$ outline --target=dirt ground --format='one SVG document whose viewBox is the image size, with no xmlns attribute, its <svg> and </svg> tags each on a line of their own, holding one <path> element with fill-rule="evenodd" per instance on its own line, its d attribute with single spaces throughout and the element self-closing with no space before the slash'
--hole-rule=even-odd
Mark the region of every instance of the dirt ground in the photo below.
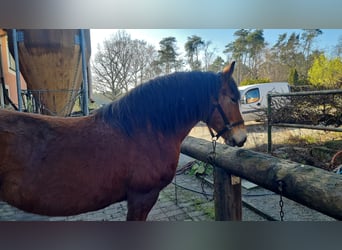
<svg viewBox="0 0 342 250">
<path fill-rule="evenodd" d="M 272 127 L 272 155 L 282 158 L 325 169 L 331 171 L 342 164 L 342 154 L 335 158 L 333 163 L 332 161 L 333 157 L 337 152 L 342 150 L 342 133 L 307 129 L 288 128 Z M 248 139 L 244 146 L 244 148 L 260 152 L 267 153 L 267 143 L 268 139 L 267 132 L 267 127 L 264 123 L 248 122 L 246 125 L 248 133 Z M 189 135 L 192 136 L 205 139 L 210 141 L 211 137 L 207 127 L 205 124 L 200 123 L 195 127 L 193 128 Z M 223 139 L 219 139 L 219 142 L 223 143 Z"/>
</svg>

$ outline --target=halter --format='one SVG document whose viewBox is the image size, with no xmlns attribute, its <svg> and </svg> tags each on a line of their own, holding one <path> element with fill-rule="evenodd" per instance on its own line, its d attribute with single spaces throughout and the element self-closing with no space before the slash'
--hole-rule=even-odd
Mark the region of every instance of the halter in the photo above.
<svg viewBox="0 0 342 250">
<path fill-rule="evenodd" d="M 237 121 L 239 122 L 230 123 L 223 110 L 220 104 L 218 102 L 214 104 L 213 105 L 213 106 L 206 122 L 208 128 L 213 140 L 216 140 L 221 136 L 228 131 L 230 131 L 233 127 L 238 126 L 245 123 L 244 122 L 243 120 Z M 214 112 L 216 108 L 219 112 L 224 122 L 224 128 L 223 128 L 215 135 L 214 131 L 208 125 L 213 113 L 215 113 Z"/>
</svg>

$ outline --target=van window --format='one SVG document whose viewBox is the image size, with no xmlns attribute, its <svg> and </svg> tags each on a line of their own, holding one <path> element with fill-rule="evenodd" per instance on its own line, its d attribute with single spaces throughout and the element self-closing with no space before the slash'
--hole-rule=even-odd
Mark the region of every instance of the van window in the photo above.
<svg viewBox="0 0 342 250">
<path fill-rule="evenodd" d="M 258 88 L 253 88 L 255 89 L 252 89 L 246 92 L 245 96 L 246 100 L 245 103 L 249 104 L 252 103 L 256 102 L 260 100 L 260 93 Z"/>
</svg>

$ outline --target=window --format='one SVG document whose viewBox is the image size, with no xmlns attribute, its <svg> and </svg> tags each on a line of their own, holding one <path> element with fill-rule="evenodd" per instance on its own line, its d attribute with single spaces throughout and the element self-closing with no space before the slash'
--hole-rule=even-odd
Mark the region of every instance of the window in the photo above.
<svg viewBox="0 0 342 250">
<path fill-rule="evenodd" d="M 253 88 L 255 89 L 252 89 L 246 92 L 245 96 L 246 98 L 246 103 L 248 104 L 256 102 L 260 100 L 260 93 L 258 88 Z"/>
<path fill-rule="evenodd" d="M 9 68 L 14 71 L 15 71 L 15 61 L 13 57 L 9 51 L 8 49 L 8 54 Z"/>
<path fill-rule="evenodd" d="M 5 89 L 3 89 L 2 83 L 0 85 L 0 105 L 3 109 L 5 106 L 5 105 L 9 105 L 10 104 L 7 97 L 9 96 L 9 91 L 6 85 Z M 4 90 L 6 91 L 4 92 L 3 90 Z"/>
<path fill-rule="evenodd" d="M 9 91 L 6 87 L 4 95 L 4 103 L 5 105 L 9 105 L 10 104 L 8 99 L 9 95 Z"/>
</svg>

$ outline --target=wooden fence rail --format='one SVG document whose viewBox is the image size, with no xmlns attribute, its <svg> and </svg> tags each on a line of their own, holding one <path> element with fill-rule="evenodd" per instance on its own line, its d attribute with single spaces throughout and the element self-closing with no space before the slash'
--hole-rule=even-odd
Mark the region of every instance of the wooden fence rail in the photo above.
<svg viewBox="0 0 342 250">
<path fill-rule="evenodd" d="M 216 147 L 216 156 L 214 160 L 214 165 L 219 168 L 224 170 L 229 174 L 241 177 L 274 192 L 279 193 L 279 181 L 281 181 L 283 186 L 282 195 L 301 204 L 339 220 L 342 220 L 342 176 L 334 173 L 310 166 L 281 159 L 268 155 L 244 149 L 235 148 L 218 143 Z M 212 149 L 211 142 L 189 136 L 183 141 L 181 149 L 182 153 L 199 160 L 206 162 L 209 153 Z M 217 194 L 218 190 L 224 190 L 227 188 L 215 188 L 215 196 L 223 197 L 232 196 L 232 194 L 242 195 L 239 191 L 233 190 L 227 191 L 231 194 Z M 232 209 L 240 209 L 240 204 L 233 204 L 241 202 L 241 197 L 240 198 L 230 202 L 231 206 L 223 205 L 223 210 Z M 221 214 L 239 214 L 239 211 L 221 211 L 221 208 L 215 208 L 215 211 L 220 211 Z M 226 217 L 222 215 L 215 218 L 225 218 Z M 227 204 L 225 201 L 217 204 Z M 225 216 L 229 219 L 235 217 Z"/>
</svg>

